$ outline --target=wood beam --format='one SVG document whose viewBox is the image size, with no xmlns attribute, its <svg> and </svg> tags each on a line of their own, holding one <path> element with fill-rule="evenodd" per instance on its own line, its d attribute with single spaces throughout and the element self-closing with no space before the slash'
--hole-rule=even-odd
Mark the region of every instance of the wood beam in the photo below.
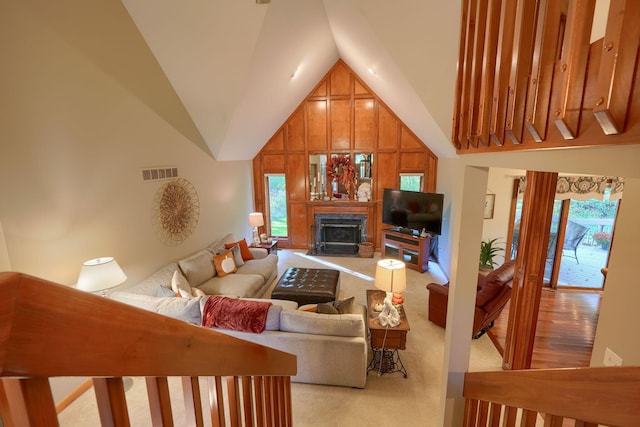
<svg viewBox="0 0 640 427">
<path fill-rule="evenodd" d="M 528 171 L 526 177 L 526 187 L 520 231 L 515 273 L 509 314 L 508 327 L 503 358 L 503 365 L 505 369 L 529 369 L 531 365 L 538 313 L 544 273 L 552 214 L 558 173 Z"/>
</svg>

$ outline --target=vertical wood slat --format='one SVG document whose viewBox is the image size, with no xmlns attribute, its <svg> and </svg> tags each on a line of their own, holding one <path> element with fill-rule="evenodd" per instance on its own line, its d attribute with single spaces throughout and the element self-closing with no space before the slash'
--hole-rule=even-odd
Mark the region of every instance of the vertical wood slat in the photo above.
<svg viewBox="0 0 640 427">
<path fill-rule="evenodd" d="M 475 25 L 476 9 L 477 5 L 480 0 L 470 0 L 468 4 L 466 25 L 467 27 L 465 31 L 466 37 L 464 42 L 465 48 L 463 59 L 460 105 L 460 111 L 462 116 L 459 122 L 459 127 L 458 132 L 460 141 L 462 147 L 468 147 L 470 134 L 470 118 L 468 114 L 470 108 L 471 96 L 471 83 L 474 39 L 475 35 Z"/>
<path fill-rule="evenodd" d="M 507 406 L 505 409 L 504 423 L 504 427 L 511 427 L 515 426 L 516 421 L 518 414 L 518 409 L 513 407 Z"/>
<path fill-rule="evenodd" d="M 465 403 L 463 421 L 463 427 L 475 427 L 477 424 L 477 420 L 478 400 L 474 399 L 465 399 Z"/>
<path fill-rule="evenodd" d="M 474 21 L 475 23 L 475 33 L 473 39 L 473 45 L 469 90 L 469 101 L 467 118 L 468 126 L 468 140 L 473 147 L 478 147 L 478 141 L 479 137 L 478 128 L 478 118 L 480 111 L 480 97 L 482 68 L 485 45 L 485 37 L 487 21 L 487 11 L 488 5 L 486 0 L 477 2 Z"/>
<path fill-rule="evenodd" d="M 554 66 L 558 50 L 558 43 L 561 21 L 561 2 L 552 0 L 540 0 L 535 42 L 532 63 L 531 79 L 529 85 L 525 113 L 525 126 L 536 142 L 541 142 L 546 139 L 549 120 L 549 115 L 554 73 Z"/>
<path fill-rule="evenodd" d="M 592 23 L 595 7 L 595 0 L 570 0 L 569 5 L 566 30 L 564 39 L 560 81 L 561 87 L 560 99 L 555 107 L 555 124 L 564 139 L 573 139 L 578 137 L 580 116 L 582 107 Z"/>
<path fill-rule="evenodd" d="M 259 376 L 255 376 L 253 380 L 254 382 L 253 386 L 255 407 L 256 419 L 256 426 L 261 427 L 265 425 L 264 414 L 265 399 L 264 398 L 264 384 L 263 377 Z"/>
<path fill-rule="evenodd" d="M 494 78 L 494 88 L 491 111 L 490 132 L 491 139 L 494 144 L 498 146 L 504 145 L 506 116 L 509 85 L 510 70 L 512 61 L 513 39 L 515 27 L 517 1 L 502 1 L 500 24 L 500 28 L 498 40 L 498 48 Z"/>
<path fill-rule="evenodd" d="M 226 423 L 225 418 L 224 401 L 222 380 L 220 376 L 208 377 L 208 385 L 210 404 L 210 414 L 212 425 L 214 427 L 225 427 Z"/>
<path fill-rule="evenodd" d="M 254 424 L 254 404 L 251 383 L 251 377 L 245 376 L 241 378 L 242 388 L 242 394 L 244 418 L 244 425 L 247 427 L 252 427 Z"/>
<path fill-rule="evenodd" d="M 564 421 L 564 417 L 552 415 L 546 415 L 544 419 L 544 427 L 562 427 Z"/>
<path fill-rule="evenodd" d="M 509 82 L 509 95 L 507 103 L 507 113 L 505 127 L 506 134 L 514 144 L 521 144 L 524 130 L 526 99 L 533 48 L 535 39 L 534 34 L 538 5 L 538 1 L 517 1 L 517 7 L 512 59 Z"/>
<path fill-rule="evenodd" d="M 5 426 L 25 426 L 25 425 L 46 427 L 59 425 L 53 399 L 50 388 L 49 382 L 47 378 L 34 378 L 32 379 L 2 379 L 0 382 L 0 411 L 3 415 L 3 421 Z"/>
<path fill-rule="evenodd" d="M 241 415 L 241 403 L 239 387 L 239 381 L 238 377 L 232 376 L 228 376 L 226 379 L 227 390 L 228 406 L 230 418 L 230 426 L 236 426 L 240 425 Z"/>
<path fill-rule="evenodd" d="M 537 412 L 525 409 L 524 408 L 522 412 L 521 425 L 523 427 L 535 427 L 536 423 L 537 416 Z"/>
<path fill-rule="evenodd" d="M 478 103 L 478 116 L 477 131 L 479 142 L 487 147 L 490 142 L 490 130 L 492 99 L 494 88 L 494 73 L 496 65 L 498 46 L 498 38 L 500 30 L 500 21 L 502 0 L 489 0 L 486 22 L 486 30 L 484 42 L 484 52 L 482 65 L 480 93 Z"/>
<path fill-rule="evenodd" d="M 458 48 L 458 60 L 456 74 L 456 80 L 455 95 L 453 99 L 453 119 L 451 123 L 451 141 L 457 149 L 461 148 L 459 128 L 462 117 L 462 110 L 460 110 L 460 101 L 462 98 L 462 78 L 464 67 L 464 58 L 465 46 L 462 41 L 466 40 L 467 20 L 467 11 L 469 0 L 462 0 L 462 6 L 460 16 L 460 42 Z"/>
<path fill-rule="evenodd" d="M 185 406 L 185 413 L 187 425 L 194 426 L 202 426 L 204 425 L 202 409 L 201 396 L 198 377 L 182 377 L 183 394 Z"/>
<path fill-rule="evenodd" d="M 170 396 L 167 377 L 147 377 L 145 379 L 151 415 L 151 421 L 153 426 L 159 426 L 172 427 L 173 425 Z"/>
<path fill-rule="evenodd" d="M 628 112 L 635 75 L 635 71 L 640 40 L 640 2 L 636 0 L 611 0 L 598 77 L 596 101 L 593 112 L 605 134 L 609 135 L 623 132 Z"/>
<path fill-rule="evenodd" d="M 492 427 L 499 427 L 502 413 L 503 406 L 500 404 L 495 403 L 491 403 L 490 407 L 489 422 L 489 426 Z"/>
<path fill-rule="evenodd" d="M 111 378 L 94 378 L 93 381 L 99 415 L 102 425 L 127 427 L 130 426 L 122 378 L 120 377 L 113 377 Z"/>
<path fill-rule="evenodd" d="M 459 48 L 456 79 L 453 116 L 452 125 L 452 142 L 458 150 L 462 147 L 461 138 L 459 131 L 461 121 L 464 119 L 461 107 L 463 72 L 465 65 L 465 43 L 462 42 L 466 39 L 466 33 L 468 16 L 467 13 L 469 0 L 463 0 L 461 11 Z"/>
<path fill-rule="evenodd" d="M 274 395 L 273 390 L 273 377 L 266 377 L 264 384 L 264 392 L 266 405 L 265 410 L 265 416 L 267 425 L 272 425 L 274 419 L 273 408 Z"/>
<path fill-rule="evenodd" d="M 283 377 L 283 383 L 285 403 L 286 413 L 285 420 L 287 426 L 293 426 L 293 420 L 292 422 L 293 414 L 292 400 L 291 389 L 291 377 Z"/>
</svg>

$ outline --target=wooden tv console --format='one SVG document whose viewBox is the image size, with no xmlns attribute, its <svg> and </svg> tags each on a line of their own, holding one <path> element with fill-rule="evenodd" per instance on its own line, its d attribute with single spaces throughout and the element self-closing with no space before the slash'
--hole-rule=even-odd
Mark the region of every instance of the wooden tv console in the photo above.
<svg viewBox="0 0 640 427">
<path fill-rule="evenodd" d="M 430 255 L 431 239 L 431 235 L 424 237 L 414 236 L 410 234 L 400 232 L 395 229 L 386 229 L 382 231 L 382 257 L 399 259 L 404 262 L 410 268 L 423 272 L 428 270 L 428 264 Z"/>
</svg>

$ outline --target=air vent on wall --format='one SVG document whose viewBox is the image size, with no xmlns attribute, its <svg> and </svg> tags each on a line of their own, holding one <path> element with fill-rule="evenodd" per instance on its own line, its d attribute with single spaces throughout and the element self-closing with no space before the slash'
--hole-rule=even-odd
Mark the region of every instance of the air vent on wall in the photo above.
<svg viewBox="0 0 640 427">
<path fill-rule="evenodd" d="M 158 168 L 146 168 L 142 170 L 142 177 L 143 181 L 147 181 L 160 180 L 170 179 L 178 177 L 178 169 L 175 167 L 160 167 Z"/>
</svg>

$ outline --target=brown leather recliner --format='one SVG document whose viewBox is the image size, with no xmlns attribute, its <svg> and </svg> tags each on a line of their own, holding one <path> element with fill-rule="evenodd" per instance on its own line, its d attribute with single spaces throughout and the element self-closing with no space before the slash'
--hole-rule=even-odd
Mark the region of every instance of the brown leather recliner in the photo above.
<svg viewBox="0 0 640 427">
<path fill-rule="evenodd" d="M 478 280 L 472 338 L 479 338 L 492 327 L 495 320 L 504 308 L 510 297 L 515 268 L 515 260 L 507 262 L 487 275 L 479 273 Z M 439 326 L 446 327 L 447 308 L 449 285 L 431 283 L 426 286 L 429 291 L 428 314 L 428 319 Z"/>
</svg>

